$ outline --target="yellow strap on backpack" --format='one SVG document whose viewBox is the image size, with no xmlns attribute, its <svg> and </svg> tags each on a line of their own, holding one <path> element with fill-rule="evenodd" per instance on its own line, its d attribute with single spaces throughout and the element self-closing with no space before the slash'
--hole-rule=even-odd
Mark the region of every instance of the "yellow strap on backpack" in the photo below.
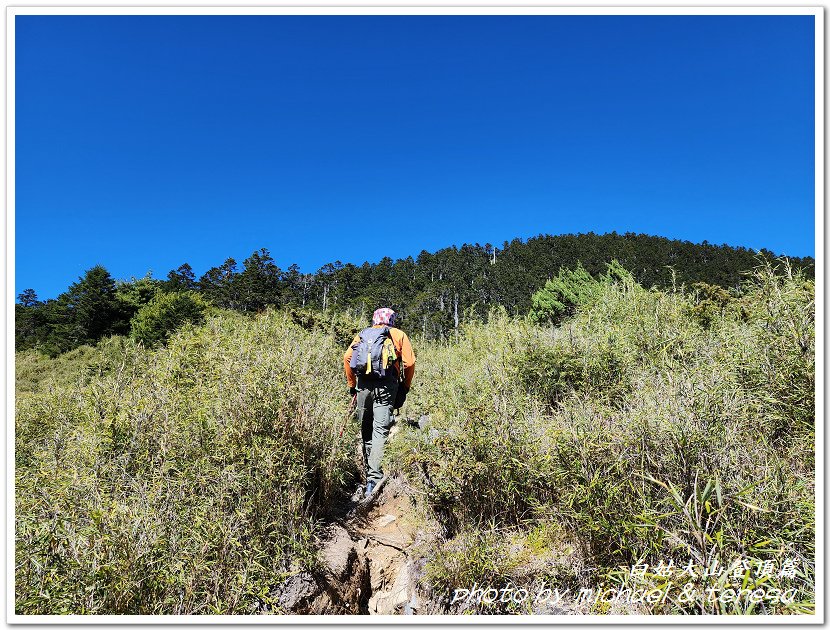
<svg viewBox="0 0 830 630">
<path fill-rule="evenodd" d="M 390 335 L 384 342 L 384 347 L 382 355 L 383 359 L 383 366 L 384 370 L 388 367 L 390 363 L 394 363 L 397 359 L 396 349 L 393 340 Z"/>
</svg>

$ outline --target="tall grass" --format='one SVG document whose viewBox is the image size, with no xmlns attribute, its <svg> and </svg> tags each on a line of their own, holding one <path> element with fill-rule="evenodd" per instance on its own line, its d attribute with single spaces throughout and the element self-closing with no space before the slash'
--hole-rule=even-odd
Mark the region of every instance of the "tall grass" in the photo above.
<svg viewBox="0 0 830 630">
<path fill-rule="evenodd" d="M 557 325 L 540 325 L 494 310 L 487 321 L 470 321 L 452 341 L 416 343 L 418 372 L 404 412 L 431 417 L 428 430 L 406 429 L 388 445 L 389 469 L 407 475 L 442 526 L 443 534 L 427 552 L 427 582 L 435 598 L 483 582 L 530 586 L 542 580 L 566 588 L 603 585 L 652 588 L 666 579 L 651 569 L 660 563 L 730 566 L 733 560 L 792 562 L 795 576 L 742 574 L 740 586 L 796 588 L 795 601 L 757 604 L 669 600 L 626 610 L 592 603 L 591 612 L 808 613 L 815 604 L 814 444 L 815 390 L 814 284 L 785 266 L 756 268 L 741 291 L 732 294 L 703 287 L 662 291 L 644 289 L 620 269 L 597 282 L 569 318 Z M 126 338 L 113 338 L 50 360 L 31 352 L 17 354 L 15 586 L 17 613 L 243 613 L 275 609 L 286 576 L 316 566 L 315 536 L 319 520 L 338 494 L 357 480 L 350 440 L 339 437 L 347 406 L 341 369 L 342 350 L 361 323 L 348 316 L 297 311 L 248 317 L 222 312 L 197 328 L 189 324 L 154 352 Z M 532 606 L 496 603 L 468 608 L 479 612 L 533 612 Z M 715 575 L 682 577 L 684 584 L 725 587 L 731 578 Z M 652 568 L 636 575 L 625 568 L 634 565 Z"/>
<path fill-rule="evenodd" d="M 550 542 L 540 554 L 551 559 L 526 580 L 548 578 L 587 586 L 605 581 L 631 582 L 624 567 L 673 561 L 676 565 L 727 566 L 736 558 L 755 562 L 792 560 L 799 569 L 796 577 L 746 575 L 748 583 L 797 587 L 796 602 L 725 608 L 719 603 L 666 601 L 648 608 L 653 612 L 805 612 L 813 608 L 814 538 L 814 285 L 785 267 L 754 270 L 742 292 L 700 318 L 700 295 L 694 292 L 646 290 L 624 273 L 616 282 L 606 277 L 595 296 L 559 327 L 540 327 L 494 312 L 488 321 L 468 324 L 457 342 L 427 346 L 420 351 L 418 385 L 409 397 L 409 413 L 430 415 L 432 431 L 411 430 L 392 448 L 397 467 L 417 481 L 449 539 L 435 548 L 429 573 L 436 594 L 467 587 L 470 579 L 519 579 L 508 555 L 469 550 L 470 545 L 494 545 L 493 530 Z M 503 563 L 477 572 L 474 558 L 504 558 Z M 568 557 L 572 570 L 564 575 L 556 558 Z M 699 576 L 695 584 L 703 589 L 716 578 Z"/>
<path fill-rule="evenodd" d="M 355 473 L 350 446 L 336 434 L 347 410 L 339 364 L 342 348 L 331 336 L 308 331 L 289 314 L 270 312 L 252 319 L 225 312 L 197 328 L 188 326 L 173 337 L 167 347 L 152 353 L 126 339 L 111 340 L 96 349 L 79 350 L 85 357 L 80 371 L 73 372 L 58 358 L 60 379 L 34 379 L 30 364 L 46 367 L 38 357 L 20 355 L 16 421 L 15 568 L 16 612 L 21 614 L 88 613 L 131 614 L 248 613 L 272 604 L 286 575 L 314 565 L 315 520 Z"/>
</svg>

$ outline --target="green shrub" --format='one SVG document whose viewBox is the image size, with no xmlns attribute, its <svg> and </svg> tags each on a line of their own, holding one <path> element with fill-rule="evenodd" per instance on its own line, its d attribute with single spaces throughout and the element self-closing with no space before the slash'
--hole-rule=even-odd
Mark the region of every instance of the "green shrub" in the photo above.
<svg viewBox="0 0 830 630">
<path fill-rule="evenodd" d="M 170 335 L 185 323 L 200 324 L 204 319 L 209 306 L 197 292 L 174 292 L 172 293 L 158 293 L 145 305 L 141 307 L 131 321 L 131 337 L 144 344 L 148 347 L 153 347 L 166 341 Z"/>
<path fill-rule="evenodd" d="M 594 586 L 602 579 L 621 579 L 617 567 L 671 560 L 682 566 L 689 560 L 727 564 L 737 555 L 753 562 L 794 558 L 799 568 L 797 577 L 781 582 L 798 588 L 798 602 L 751 608 L 671 602 L 659 610 L 677 612 L 800 612 L 814 606 L 815 526 L 814 451 L 815 393 L 814 286 L 784 265 L 783 270 L 767 266 L 756 269 L 739 295 L 699 317 L 700 292 L 646 290 L 621 273 L 612 281 L 596 282 L 591 299 L 583 302 L 557 327 L 541 328 L 494 313 L 488 323 L 464 326 L 457 342 L 431 345 L 420 350 L 418 381 L 407 402 L 409 413 L 431 415 L 430 431 L 407 430 L 391 450 L 398 467 L 416 481 L 450 539 L 457 534 L 493 549 L 476 551 L 474 557 L 491 557 L 499 545 L 488 537 L 475 537 L 475 531 L 531 528 L 542 522 L 559 522 L 578 549 L 573 563 L 596 568 Z M 437 545 L 430 561 L 447 576 L 455 565 L 463 579 L 493 577 L 486 564 L 459 565 L 449 547 Z"/>
<path fill-rule="evenodd" d="M 331 394 L 343 390 L 340 346 L 329 337 L 300 329 L 285 313 L 269 312 L 253 318 L 226 312 L 208 319 L 202 327 L 186 327 L 170 338 L 166 347 L 151 353 L 135 343 L 125 342 L 115 361 L 77 381 L 37 390 L 18 399 L 16 418 L 15 541 L 15 608 L 18 614 L 93 613 L 124 614 L 249 613 L 276 606 L 275 597 L 288 574 L 317 566 L 314 541 L 319 519 L 356 477 L 350 440 L 338 438 L 348 400 Z"/>
<path fill-rule="evenodd" d="M 351 313 L 347 314 L 332 310 L 322 311 L 297 307 L 291 307 L 288 311 L 292 321 L 306 330 L 313 331 L 330 335 L 339 344 L 345 346 L 351 342 L 355 334 L 370 324 L 367 320 Z"/>
<path fill-rule="evenodd" d="M 556 277 L 547 281 L 543 288 L 534 293 L 531 299 L 531 309 L 529 315 L 532 321 L 540 323 L 549 321 L 558 322 L 564 317 L 572 313 L 576 307 L 588 301 L 597 288 L 597 281 L 578 263 L 574 270 L 566 269 L 560 269 Z"/>
<path fill-rule="evenodd" d="M 118 368 L 128 346 L 134 345 L 131 339 L 120 336 L 111 336 L 103 339 L 93 346 L 84 345 L 56 356 L 52 357 L 35 350 L 27 350 L 15 353 L 15 392 L 18 400 L 32 393 L 42 393 L 65 387 L 81 387 L 87 384 L 93 377 Z"/>
<path fill-rule="evenodd" d="M 600 297 L 603 287 L 617 282 L 632 283 L 634 278 L 615 260 L 608 264 L 606 273 L 595 278 L 585 270 L 579 260 L 574 270 L 561 268 L 556 277 L 547 281 L 544 287 L 532 295 L 529 319 L 536 323 L 554 322 L 558 323 L 581 307 L 586 307 Z"/>
<path fill-rule="evenodd" d="M 527 614 L 540 611 L 539 603 L 533 600 L 543 587 L 553 585 L 562 592 L 577 586 L 579 582 L 576 569 L 571 563 L 573 549 L 561 528 L 554 522 L 540 521 L 528 527 L 499 527 L 492 523 L 484 523 L 480 527 L 463 529 L 450 539 L 441 542 L 425 565 L 425 583 L 448 612 L 455 614 Z M 497 596 L 490 589 L 503 590 Z"/>
<path fill-rule="evenodd" d="M 733 296 L 725 289 L 722 287 L 701 282 L 697 282 L 692 285 L 694 292 L 693 297 L 694 303 L 690 308 L 690 313 L 702 327 L 708 327 L 720 316 L 721 316 L 734 300 Z"/>
<path fill-rule="evenodd" d="M 620 401 L 625 395 L 628 386 L 624 372 L 624 361 L 615 351 L 614 347 L 596 348 L 587 354 L 571 348 L 554 348 L 542 346 L 529 349 L 518 357 L 516 368 L 519 378 L 526 389 L 547 402 L 554 404 L 576 392 L 583 392 L 598 397 L 604 393 L 610 404 Z"/>
</svg>

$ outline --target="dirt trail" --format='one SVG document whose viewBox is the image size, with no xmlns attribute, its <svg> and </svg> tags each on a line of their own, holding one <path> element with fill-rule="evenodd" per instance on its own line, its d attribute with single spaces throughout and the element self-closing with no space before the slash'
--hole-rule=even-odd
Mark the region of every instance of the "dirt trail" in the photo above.
<svg viewBox="0 0 830 630">
<path fill-rule="evenodd" d="M 377 497 L 368 508 L 354 512 L 344 524 L 344 529 L 353 543 L 358 556 L 365 564 L 368 575 L 368 592 L 361 592 L 361 600 L 365 600 L 365 608 L 361 612 L 372 614 L 416 614 L 419 605 L 416 589 L 417 568 L 410 555 L 418 533 L 413 504 L 401 481 L 397 479 L 389 479 L 378 491 Z M 336 561 L 348 543 L 323 546 L 322 557 Z"/>
<path fill-rule="evenodd" d="M 416 588 L 420 570 L 410 553 L 418 537 L 418 529 L 415 520 L 414 508 L 410 496 L 403 491 L 399 482 L 395 481 L 384 488 L 386 493 L 379 504 L 374 507 L 367 520 L 367 527 L 357 530 L 367 538 L 366 552 L 370 565 L 372 596 L 369 601 L 369 614 L 402 612 L 406 614 L 416 614 L 420 606 Z"/>
<path fill-rule="evenodd" d="M 375 499 L 367 506 L 353 501 L 338 507 L 339 516 L 325 528 L 320 553 L 323 568 L 315 573 L 299 572 L 288 580 L 279 598 L 280 608 L 285 612 L 302 614 L 418 614 L 421 604 L 416 590 L 421 567 L 411 553 L 421 531 L 412 500 L 403 482 L 396 478 L 390 478 L 377 490 Z"/>
</svg>

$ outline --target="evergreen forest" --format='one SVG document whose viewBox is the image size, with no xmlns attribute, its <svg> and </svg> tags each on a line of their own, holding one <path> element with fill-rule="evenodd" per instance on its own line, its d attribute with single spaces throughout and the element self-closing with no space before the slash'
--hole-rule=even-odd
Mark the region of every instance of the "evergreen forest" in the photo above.
<svg viewBox="0 0 830 630">
<path fill-rule="evenodd" d="M 562 270 L 580 266 L 589 274 L 603 273 L 608 262 L 615 260 L 643 286 L 660 288 L 701 283 L 734 292 L 738 291 L 748 269 L 777 257 L 772 251 L 676 240 L 640 234 L 610 234 L 542 235 L 525 240 L 517 238 L 498 247 L 488 244 L 465 244 L 395 260 L 386 256 L 376 263 L 328 263 L 313 273 L 303 273 L 296 264 L 282 270 L 266 248 L 254 252 L 239 265 L 232 257 L 198 277 L 186 261 L 162 280 L 148 276 L 116 281 L 102 265 L 93 267 L 55 299 L 40 300 L 32 287 L 20 292 L 15 313 L 17 350 L 34 348 L 53 356 L 113 334 L 131 334 L 151 343 L 158 340 L 151 331 L 147 337 L 136 317 L 143 306 L 158 311 L 162 294 L 185 293 L 193 298 L 181 298 L 179 318 L 193 319 L 203 305 L 252 314 L 269 306 L 297 308 L 316 312 L 333 310 L 365 317 L 381 305 L 396 309 L 405 328 L 428 339 L 446 339 L 467 319 L 484 315 L 496 305 L 517 316 L 531 312 L 533 294 Z M 815 274 L 813 258 L 790 258 L 791 266 L 802 269 L 808 278 Z"/>
</svg>

